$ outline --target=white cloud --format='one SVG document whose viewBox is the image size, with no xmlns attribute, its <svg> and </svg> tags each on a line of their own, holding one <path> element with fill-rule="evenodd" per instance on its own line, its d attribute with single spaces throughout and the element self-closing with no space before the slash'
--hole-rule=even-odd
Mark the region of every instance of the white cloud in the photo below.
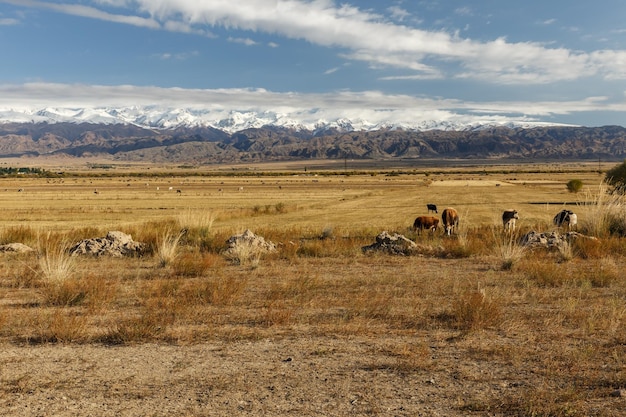
<svg viewBox="0 0 626 417">
<path fill-rule="evenodd" d="M 16 25 L 20 23 L 19 20 L 12 18 L 4 18 L 0 17 L 0 26 L 5 26 Z"/>
<path fill-rule="evenodd" d="M 455 14 L 463 16 L 471 16 L 474 14 L 471 8 L 467 7 L 460 7 L 454 10 L 454 12 Z"/>
<path fill-rule="evenodd" d="M 332 119 L 340 117 L 367 119 L 372 122 L 413 122 L 418 118 L 422 120 L 445 120 L 451 117 L 463 117 L 467 120 L 489 117 L 504 120 L 536 119 L 580 112 L 602 111 L 621 112 L 626 111 L 626 102 L 610 102 L 607 97 L 587 97 L 579 100 L 534 102 L 526 101 L 503 101 L 475 102 L 452 99 L 419 97 L 399 94 L 385 94 L 379 91 L 315 93 L 280 93 L 259 89 L 195 89 L 143 87 L 124 85 L 115 86 L 39 83 L 29 83 L 21 85 L 0 85 L 0 110 L 37 110 L 49 107 L 60 108 L 74 108 L 139 107 L 162 106 L 170 108 L 200 109 L 204 111 L 226 112 L 231 111 L 277 112 L 295 116 L 312 113 Z"/>
<path fill-rule="evenodd" d="M 238 38 L 230 37 L 227 39 L 229 42 L 242 44 L 246 46 L 252 46 L 257 45 L 257 42 L 251 39 L 247 38 Z"/>
<path fill-rule="evenodd" d="M 155 55 L 158 59 L 165 60 L 186 60 L 200 55 L 198 51 L 191 51 L 189 52 L 184 52 L 174 53 L 166 52 L 159 54 Z"/>
<path fill-rule="evenodd" d="M 615 63 L 616 56 L 620 63 L 625 50 L 612 50 L 591 52 L 549 47 L 544 44 L 525 42 L 512 43 L 502 38 L 484 42 L 460 37 L 458 33 L 423 30 L 387 21 L 382 16 L 349 4 L 326 0 L 253 0 L 238 2 L 227 0 L 200 1 L 194 0 L 92 0 L 94 6 L 63 3 L 50 3 L 37 0 L 0 0 L 18 5 L 51 9 L 63 13 L 150 28 L 202 34 L 212 36 L 210 29 L 217 27 L 270 34 L 309 42 L 323 47 L 338 48 L 343 58 L 368 62 L 372 68 L 389 67 L 414 71 L 416 77 L 441 77 L 475 79 L 491 83 L 509 84 L 546 83 L 580 79 L 592 76 L 599 76 L 609 79 L 625 79 L 626 72 Z M 125 14 L 115 14 L 101 10 L 97 7 L 113 6 L 124 9 Z M 457 14 L 472 14 L 472 9 L 462 7 L 455 10 Z M 243 40 L 243 44 L 254 44 L 251 39 L 230 37 L 231 41 Z M 392 6 L 391 10 L 402 14 L 402 9 Z"/>
<path fill-rule="evenodd" d="M 552 19 L 547 19 L 541 22 L 540 23 L 540 24 L 545 25 L 551 25 L 555 23 L 556 23 L 557 20 L 554 18 L 550 18 Z"/>
<path fill-rule="evenodd" d="M 155 20 L 138 16 L 113 14 L 101 10 L 93 7 L 85 6 L 78 4 L 56 3 L 50 3 L 34 0 L 1 0 L 1 2 L 13 4 L 21 6 L 40 8 L 47 9 L 62 13 L 78 16 L 102 20 L 148 28 L 155 29 L 160 28 L 160 24 Z"/>
<path fill-rule="evenodd" d="M 406 10 L 398 6 L 392 6 L 387 9 L 393 19 L 400 21 L 403 21 L 412 15 Z"/>
</svg>

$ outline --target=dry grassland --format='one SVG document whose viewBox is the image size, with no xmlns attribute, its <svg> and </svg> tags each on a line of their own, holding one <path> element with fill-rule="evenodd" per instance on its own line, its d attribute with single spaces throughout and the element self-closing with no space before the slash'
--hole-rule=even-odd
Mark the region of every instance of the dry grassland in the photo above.
<svg viewBox="0 0 626 417">
<path fill-rule="evenodd" d="M 177 171 L 168 176 L 96 175 L 48 179 L 0 178 L 0 243 L 19 242 L 37 249 L 31 254 L 0 254 L 0 408 L 2 415 L 193 416 L 249 415 L 332 416 L 363 415 L 396 416 L 619 416 L 626 411 L 626 282 L 623 275 L 626 259 L 625 239 L 611 234 L 596 223 L 606 202 L 600 186 L 602 176 L 585 164 L 522 166 L 358 173 L 294 171 L 286 175 L 186 175 Z M 528 230 L 552 231 L 551 217 L 566 206 L 578 212 L 579 231 L 596 235 L 598 240 L 578 240 L 565 251 L 527 250 L 516 245 L 516 238 Z M 104 236 L 108 230 L 120 230 L 149 245 L 146 256 L 122 259 L 67 256 L 65 248 L 81 239 Z M 455 207 L 461 215 L 460 231 L 451 238 L 408 230 L 416 216 L 426 214 L 426 203 Z M 251 254 L 235 264 L 223 255 L 226 238 L 247 229 L 279 245 L 275 254 Z M 411 257 L 361 252 L 383 230 L 401 233 L 417 242 L 423 250 Z M 519 210 L 518 229 L 512 237 L 503 234 L 500 215 L 508 207 Z M 586 185 L 580 194 L 568 193 L 564 184 L 575 177 Z"/>
</svg>

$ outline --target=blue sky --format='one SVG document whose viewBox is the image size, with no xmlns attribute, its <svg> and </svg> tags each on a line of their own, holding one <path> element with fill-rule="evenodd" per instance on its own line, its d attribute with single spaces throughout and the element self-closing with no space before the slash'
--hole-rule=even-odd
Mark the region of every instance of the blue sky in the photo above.
<svg viewBox="0 0 626 417">
<path fill-rule="evenodd" d="M 626 125 L 626 3 L 622 0 L 597 0 L 593 2 L 562 0 L 513 2 L 498 0 L 353 1 L 305 0 L 0 0 L 0 109 L 164 105 L 179 107 L 265 111 L 278 109 L 286 112 L 325 108 L 327 116 L 398 120 L 414 118 L 454 120 L 461 119 L 529 120 L 597 126 L 611 124 Z"/>
</svg>

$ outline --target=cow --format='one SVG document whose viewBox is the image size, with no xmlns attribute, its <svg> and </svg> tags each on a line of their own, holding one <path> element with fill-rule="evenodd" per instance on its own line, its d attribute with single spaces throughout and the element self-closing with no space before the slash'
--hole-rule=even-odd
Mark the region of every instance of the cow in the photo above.
<svg viewBox="0 0 626 417">
<path fill-rule="evenodd" d="M 413 230 L 418 232 L 418 234 L 421 234 L 421 231 L 425 229 L 431 230 L 434 233 L 438 227 L 439 223 L 439 218 L 432 216 L 420 216 L 415 219 L 413 226 Z"/>
<path fill-rule="evenodd" d="M 427 204 L 427 207 L 428 213 L 435 212 L 433 213 L 438 213 L 437 206 L 434 204 Z"/>
<path fill-rule="evenodd" d="M 561 227 L 566 226 L 569 231 L 576 226 L 577 222 L 577 215 L 571 210 L 564 209 L 557 213 L 553 219 L 553 224 L 557 226 L 557 227 Z"/>
<path fill-rule="evenodd" d="M 449 236 L 453 233 L 454 229 L 458 227 L 459 219 L 457 211 L 453 208 L 447 208 L 443 210 L 443 211 L 441 216 L 445 234 Z"/>
<path fill-rule="evenodd" d="M 508 209 L 503 212 L 502 217 L 503 226 L 505 231 L 510 232 L 514 231 L 516 226 L 516 220 L 519 219 L 518 212 L 517 210 L 512 209 Z"/>
</svg>

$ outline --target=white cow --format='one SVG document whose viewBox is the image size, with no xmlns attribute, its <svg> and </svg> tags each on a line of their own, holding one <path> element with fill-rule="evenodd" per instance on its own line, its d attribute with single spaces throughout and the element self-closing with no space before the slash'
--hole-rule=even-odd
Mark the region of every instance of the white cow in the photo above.
<svg viewBox="0 0 626 417">
<path fill-rule="evenodd" d="M 513 209 L 508 209 L 503 212 L 502 217 L 503 226 L 505 231 L 510 232 L 514 231 L 516 226 L 516 220 L 519 219 L 518 211 Z"/>
<path fill-rule="evenodd" d="M 577 215 L 571 210 L 564 209 L 557 213 L 553 219 L 553 224 L 558 227 L 565 227 L 571 231 L 577 224 Z"/>
</svg>

